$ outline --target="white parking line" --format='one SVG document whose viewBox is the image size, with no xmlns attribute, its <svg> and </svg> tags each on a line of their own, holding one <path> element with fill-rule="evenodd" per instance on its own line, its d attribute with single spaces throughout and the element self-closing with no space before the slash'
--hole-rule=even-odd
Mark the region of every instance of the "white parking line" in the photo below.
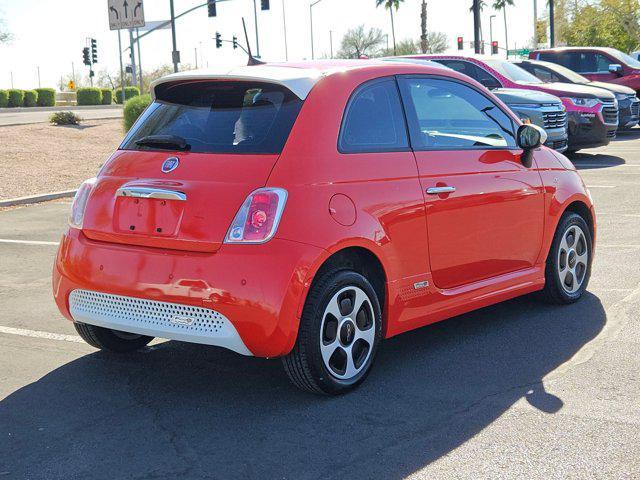
<svg viewBox="0 0 640 480">
<path fill-rule="evenodd" d="M 0 243 L 13 244 L 36 245 L 41 245 L 58 246 L 60 242 L 40 241 L 21 240 L 9 239 L 0 239 Z"/>
<path fill-rule="evenodd" d="M 79 336 L 62 334 L 24 329 L 0 326 L 0 333 L 29 337 L 30 337 L 72 342 L 77 343 L 85 343 Z"/>
</svg>

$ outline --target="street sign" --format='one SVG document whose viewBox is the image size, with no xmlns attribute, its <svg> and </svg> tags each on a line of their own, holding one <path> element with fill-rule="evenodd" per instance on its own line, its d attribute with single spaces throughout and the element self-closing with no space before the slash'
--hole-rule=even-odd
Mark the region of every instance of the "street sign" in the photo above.
<svg viewBox="0 0 640 480">
<path fill-rule="evenodd" d="M 108 6 L 109 24 L 111 30 L 116 30 L 129 28 L 142 27 L 145 25 L 143 4 L 143 0 L 108 0 Z"/>
<path fill-rule="evenodd" d="M 68 88 L 71 90 L 75 90 L 75 82 L 72 80 L 70 80 L 68 84 Z"/>
<path fill-rule="evenodd" d="M 530 50 L 528 49 L 516 49 L 512 50 L 508 50 L 508 55 L 521 56 L 528 56 L 530 52 Z"/>
</svg>

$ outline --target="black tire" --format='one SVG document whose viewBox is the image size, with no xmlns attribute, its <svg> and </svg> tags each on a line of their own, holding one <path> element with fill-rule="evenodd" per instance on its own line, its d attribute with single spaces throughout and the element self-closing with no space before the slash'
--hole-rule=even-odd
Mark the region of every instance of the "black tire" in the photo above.
<svg viewBox="0 0 640 480">
<path fill-rule="evenodd" d="M 329 272 L 315 281 L 308 295 L 302 314 L 296 343 L 292 351 L 282 359 L 283 366 L 292 383 L 302 390 L 316 394 L 333 395 L 343 394 L 355 388 L 364 381 L 370 371 L 382 337 L 382 327 L 380 302 L 370 282 L 362 275 L 353 271 L 344 269 Z M 325 365 L 320 346 L 326 337 L 326 332 L 322 332 L 325 311 L 330 301 L 335 300 L 337 294 L 346 295 L 344 300 L 345 309 L 353 308 L 355 297 L 351 300 L 351 307 L 347 307 L 351 290 L 349 288 L 359 289 L 367 295 L 371 310 L 360 308 L 358 312 L 353 312 L 348 316 L 356 318 L 353 326 L 362 332 L 361 328 L 354 325 L 359 322 L 361 312 L 369 315 L 372 322 L 366 330 L 369 336 L 373 336 L 373 344 L 368 347 L 365 359 L 357 368 L 361 369 L 352 378 L 341 379 L 329 368 Z M 338 345 L 335 351 L 348 352 L 343 348 L 341 333 L 345 330 L 340 328 L 341 323 L 346 328 L 347 318 L 335 322 L 335 337 L 332 343 Z M 351 359 L 356 355 L 356 345 L 361 346 L 361 340 L 354 340 L 351 336 L 353 342 L 351 346 L 353 353 Z M 345 337 L 349 338 L 349 328 Z M 345 363 L 345 373 L 348 368 Z"/>
<path fill-rule="evenodd" d="M 578 301 L 582 296 L 587 287 L 590 278 L 592 258 L 592 239 L 590 230 L 585 220 L 578 214 L 571 212 L 565 212 L 561 218 L 557 227 L 546 263 L 545 274 L 545 286 L 541 293 L 544 300 L 553 304 L 569 304 Z M 560 259 L 561 245 L 564 237 L 574 226 L 579 228 L 584 235 L 585 245 L 588 260 L 581 276 L 582 279 L 578 289 L 572 292 L 568 291 L 561 278 L 562 263 Z"/>
<path fill-rule="evenodd" d="M 119 353 L 126 353 L 138 350 L 147 345 L 154 338 L 148 336 L 131 334 L 117 331 L 97 326 L 80 323 L 74 323 L 76 330 L 82 339 L 90 345 L 99 349 Z"/>
</svg>

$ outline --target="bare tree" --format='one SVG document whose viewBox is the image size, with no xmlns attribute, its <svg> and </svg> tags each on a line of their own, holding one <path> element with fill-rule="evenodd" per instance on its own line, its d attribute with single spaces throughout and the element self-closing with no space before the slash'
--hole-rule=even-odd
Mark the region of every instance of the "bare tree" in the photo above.
<svg viewBox="0 0 640 480">
<path fill-rule="evenodd" d="M 0 44 L 4 43 L 8 43 L 13 38 L 11 34 L 11 33 L 6 30 L 5 29 L 4 22 L 2 18 L 0 18 Z"/>
<path fill-rule="evenodd" d="M 427 51 L 424 53 L 435 54 L 441 53 L 447 50 L 449 41 L 447 35 L 442 32 L 429 32 L 427 35 Z"/>
<path fill-rule="evenodd" d="M 337 55 L 338 58 L 359 58 L 363 56 L 374 56 L 378 53 L 380 45 L 384 42 L 384 35 L 380 29 L 376 28 L 371 28 L 366 32 L 363 24 L 353 29 L 348 30 L 342 39 L 340 50 Z"/>
</svg>

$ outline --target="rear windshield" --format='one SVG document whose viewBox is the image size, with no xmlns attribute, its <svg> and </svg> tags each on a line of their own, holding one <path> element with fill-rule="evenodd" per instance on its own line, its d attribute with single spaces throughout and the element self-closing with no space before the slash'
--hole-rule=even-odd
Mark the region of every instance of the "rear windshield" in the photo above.
<svg viewBox="0 0 640 480">
<path fill-rule="evenodd" d="M 268 83 L 228 81 L 193 81 L 158 85 L 156 92 L 156 99 L 145 111 L 124 140 L 120 148 L 126 150 L 148 150 L 171 149 L 171 145 L 160 146 L 155 142 L 144 141 L 155 136 L 169 136 L 186 144 L 185 150 L 199 153 L 276 154 L 281 152 L 299 112 L 303 102 L 286 88 Z"/>
</svg>

